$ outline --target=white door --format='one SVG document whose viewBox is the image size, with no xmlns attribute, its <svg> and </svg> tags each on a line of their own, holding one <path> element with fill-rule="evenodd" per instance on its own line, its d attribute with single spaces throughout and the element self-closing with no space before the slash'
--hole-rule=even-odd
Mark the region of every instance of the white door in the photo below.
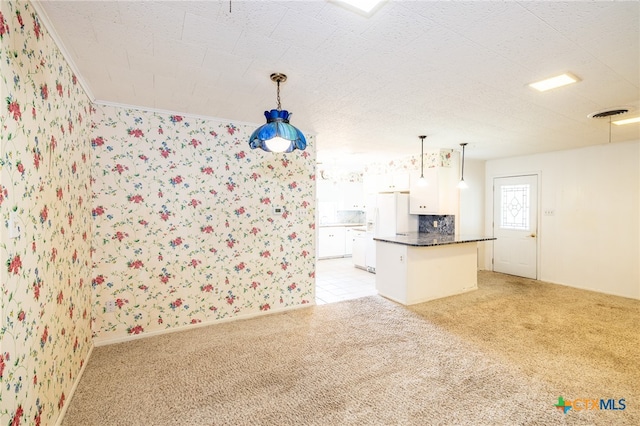
<svg viewBox="0 0 640 426">
<path fill-rule="evenodd" d="M 493 271 L 529 278 L 537 279 L 537 175 L 527 175 L 499 178 L 494 178 L 494 204 L 493 223 L 494 237 L 498 238 L 493 242 L 494 249 L 493 256 Z"/>
</svg>

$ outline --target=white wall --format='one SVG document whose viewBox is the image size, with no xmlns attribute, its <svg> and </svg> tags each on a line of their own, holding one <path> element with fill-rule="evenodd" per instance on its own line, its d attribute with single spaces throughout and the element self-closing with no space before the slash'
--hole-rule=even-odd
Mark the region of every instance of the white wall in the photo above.
<svg viewBox="0 0 640 426">
<path fill-rule="evenodd" d="M 492 235 L 485 231 L 485 212 L 484 208 L 485 194 L 485 161 L 473 160 L 465 158 L 465 166 L 464 175 L 468 188 L 459 191 L 460 201 L 460 214 L 459 227 L 456 232 L 461 235 L 476 236 Z M 487 246 L 491 246 L 490 242 L 478 243 L 478 269 L 491 269 L 485 265 L 491 265 L 486 263 L 486 252 Z"/>
<path fill-rule="evenodd" d="M 609 144 L 565 151 L 488 161 L 486 165 L 485 204 L 485 233 L 492 234 L 492 186 L 494 177 L 531 172 L 540 172 L 539 199 L 539 280 L 611 294 L 640 299 L 640 141 Z M 485 263 L 491 265 L 492 247 L 487 245 Z M 556 213 L 550 217 L 542 214 L 545 209 L 553 209 Z"/>
</svg>

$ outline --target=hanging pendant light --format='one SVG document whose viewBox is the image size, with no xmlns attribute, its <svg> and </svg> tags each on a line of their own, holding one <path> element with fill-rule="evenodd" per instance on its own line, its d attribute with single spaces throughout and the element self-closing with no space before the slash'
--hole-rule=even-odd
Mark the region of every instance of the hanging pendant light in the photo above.
<svg viewBox="0 0 640 426">
<path fill-rule="evenodd" d="M 280 94 L 280 83 L 286 81 L 287 77 L 285 74 L 277 73 L 273 73 L 270 77 L 277 85 L 277 109 L 263 112 L 268 122 L 255 130 L 250 137 L 249 144 L 252 149 L 260 148 L 268 152 L 282 152 L 289 153 L 296 149 L 304 150 L 306 147 L 306 140 L 302 132 L 288 122 L 291 115 L 288 111 L 281 109 Z"/>
<path fill-rule="evenodd" d="M 464 189 L 469 188 L 467 184 L 464 180 L 464 169 L 465 151 L 465 147 L 468 143 L 461 143 L 462 149 L 462 160 L 461 175 L 461 179 L 457 186 L 460 189 Z"/>
<path fill-rule="evenodd" d="M 418 185 L 421 186 L 427 186 L 428 182 L 424 176 L 424 139 L 428 136 L 424 135 L 420 135 L 419 137 L 421 140 L 421 175 L 418 181 Z"/>
</svg>

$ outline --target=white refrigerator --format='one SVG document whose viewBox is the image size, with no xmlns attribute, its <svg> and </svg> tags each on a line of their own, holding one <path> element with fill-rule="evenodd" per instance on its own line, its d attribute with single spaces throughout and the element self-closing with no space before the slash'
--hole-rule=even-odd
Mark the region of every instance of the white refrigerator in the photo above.
<svg viewBox="0 0 640 426">
<path fill-rule="evenodd" d="M 375 273 L 375 260 L 376 254 L 374 237 L 393 236 L 399 233 L 414 232 L 418 232 L 418 215 L 413 215 L 409 213 L 409 194 L 396 192 L 394 193 L 385 193 L 377 194 L 375 209 L 371 212 L 373 217 L 368 220 L 372 228 L 372 234 L 368 240 L 366 256 L 366 262 L 367 270 Z"/>
<path fill-rule="evenodd" d="M 376 215 L 374 221 L 374 232 L 375 236 L 394 236 L 399 233 L 414 232 L 418 232 L 418 215 L 411 215 L 409 212 L 409 194 L 396 192 L 394 193 L 382 193 L 377 195 L 376 202 Z"/>
</svg>

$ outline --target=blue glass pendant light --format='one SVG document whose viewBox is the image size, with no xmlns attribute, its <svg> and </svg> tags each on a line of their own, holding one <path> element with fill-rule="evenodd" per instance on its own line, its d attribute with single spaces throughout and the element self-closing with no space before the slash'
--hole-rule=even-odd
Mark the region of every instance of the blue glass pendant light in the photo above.
<svg viewBox="0 0 640 426">
<path fill-rule="evenodd" d="M 306 147 L 306 140 L 302 132 L 295 127 L 289 124 L 289 118 L 292 114 L 287 111 L 281 109 L 280 94 L 280 83 L 286 81 L 287 76 L 280 73 L 273 73 L 270 77 L 277 85 L 277 109 L 263 112 L 268 122 L 255 130 L 250 137 L 249 144 L 251 149 L 260 148 L 268 152 L 282 152 L 289 153 L 296 149 L 304 150 Z"/>
</svg>

